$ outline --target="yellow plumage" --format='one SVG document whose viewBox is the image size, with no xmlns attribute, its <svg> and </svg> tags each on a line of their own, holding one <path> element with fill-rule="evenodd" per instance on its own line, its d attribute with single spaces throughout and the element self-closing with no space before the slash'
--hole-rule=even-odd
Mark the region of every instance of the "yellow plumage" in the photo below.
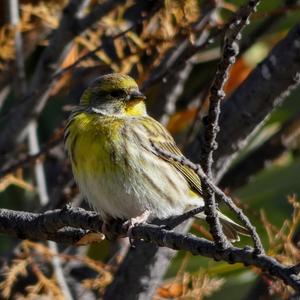
<svg viewBox="0 0 300 300">
<path fill-rule="evenodd" d="M 161 218 L 179 214 L 192 207 L 204 205 L 201 195 L 201 183 L 199 177 L 189 168 L 171 160 L 166 160 L 155 151 L 155 146 L 178 155 L 182 155 L 171 136 L 161 124 L 147 115 L 144 102 L 144 96 L 140 93 L 134 80 L 127 75 L 111 74 L 99 78 L 85 91 L 81 99 L 80 106 L 75 109 L 66 127 L 65 138 L 66 148 L 71 159 L 74 176 L 82 193 L 100 213 L 106 223 L 112 218 L 130 219 L 139 216 L 146 211 L 150 212 L 150 217 L 156 217 Z M 237 239 L 237 231 L 245 234 L 246 230 L 223 215 L 219 213 L 226 235 L 233 240 Z M 197 217 L 204 218 L 202 213 Z"/>
</svg>

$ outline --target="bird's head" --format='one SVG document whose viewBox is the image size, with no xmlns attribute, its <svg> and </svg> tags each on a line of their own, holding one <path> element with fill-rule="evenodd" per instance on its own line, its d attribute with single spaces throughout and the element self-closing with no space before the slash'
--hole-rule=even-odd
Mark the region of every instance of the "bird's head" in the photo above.
<svg viewBox="0 0 300 300">
<path fill-rule="evenodd" d="M 80 100 L 80 105 L 93 113 L 98 113 L 103 115 L 134 116 L 141 116 L 146 114 L 146 110 L 144 101 L 146 98 L 139 90 L 138 86 L 134 79 L 127 75 L 114 73 L 116 74 L 108 74 L 97 78 L 84 92 Z"/>
</svg>

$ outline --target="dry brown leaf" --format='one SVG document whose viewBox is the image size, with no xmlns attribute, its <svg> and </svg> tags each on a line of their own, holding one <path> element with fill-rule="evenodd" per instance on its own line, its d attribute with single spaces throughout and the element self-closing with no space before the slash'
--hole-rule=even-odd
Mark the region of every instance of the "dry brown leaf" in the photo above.
<svg viewBox="0 0 300 300">
<path fill-rule="evenodd" d="M 14 185 L 20 188 L 30 192 L 34 191 L 34 187 L 30 184 L 27 182 L 23 180 L 23 178 L 13 174 L 9 174 L 7 175 L 1 179 L 0 180 L 0 192 L 4 191 L 5 189 L 11 185 Z"/>
<path fill-rule="evenodd" d="M 296 230 L 300 224 L 300 204 L 295 195 L 291 195 L 293 196 L 288 196 L 288 200 L 289 204 L 293 207 L 293 213 L 292 218 L 284 221 L 281 228 L 277 228 L 272 224 L 268 220 L 266 215 L 261 211 L 261 219 L 263 224 L 267 231 L 269 240 L 269 244 L 268 255 L 274 256 L 277 260 L 286 265 L 293 265 L 299 263 L 300 259 L 300 250 L 298 246 L 299 245 L 295 245 L 293 239 L 295 235 Z M 279 295 L 283 299 L 289 299 L 293 292 L 291 288 L 282 283 L 281 281 L 276 279 L 272 280 L 268 277 L 262 276 L 269 287 L 270 293 L 273 295 Z"/>
<path fill-rule="evenodd" d="M 103 292 L 108 285 L 112 282 L 113 278 L 112 274 L 108 272 L 104 272 L 96 278 L 88 279 L 83 280 L 82 283 L 85 288 L 90 289 L 98 290 L 101 294 Z"/>
<path fill-rule="evenodd" d="M 63 89 L 70 84 L 69 83 L 72 77 L 72 75 L 70 72 L 66 72 L 58 81 L 56 81 L 52 89 L 51 90 L 51 96 L 55 95 L 56 94 L 62 89 Z M 71 65 L 77 60 L 79 56 L 78 51 L 78 45 L 76 44 L 74 44 L 71 48 L 68 54 L 62 63 L 60 67 L 62 69 L 67 67 Z"/>
<path fill-rule="evenodd" d="M 99 232 L 90 232 L 83 236 L 76 244 L 78 246 L 86 245 L 94 243 L 98 243 L 104 240 L 105 239 L 105 235 Z"/>
<path fill-rule="evenodd" d="M 189 300 L 193 299 L 197 300 L 201 300 L 205 297 L 209 296 L 219 289 L 225 283 L 224 279 L 214 278 L 210 278 L 205 272 L 200 272 L 199 274 L 193 275 L 186 273 L 183 274 L 180 281 L 177 277 L 173 282 L 166 283 L 160 287 L 157 291 L 157 295 L 159 296 L 154 299 L 164 298 L 168 299 Z"/>
<path fill-rule="evenodd" d="M 159 287 L 157 292 L 160 297 L 167 298 L 172 298 L 181 296 L 183 294 L 183 290 L 184 288 L 182 283 L 176 282 L 172 282 Z"/>
<path fill-rule="evenodd" d="M 19 276 L 25 277 L 27 275 L 27 271 L 26 269 L 28 265 L 28 260 L 24 259 L 15 259 L 14 261 L 13 259 L 11 266 L 5 270 L 4 275 L 4 279 L 0 284 L 0 286 L 1 294 L 4 299 L 8 299 L 10 297 L 12 289 Z"/>
<path fill-rule="evenodd" d="M 11 60 L 13 60 L 15 56 L 14 43 L 14 31 L 12 27 L 8 25 L 5 25 L 0 28 L 0 71 L 4 66 L 4 65 L 1 61 L 5 62 Z"/>
<path fill-rule="evenodd" d="M 27 286 L 26 289 L 28 292 L 28 299 L 33 299 L 38 296 L 42 296 L 39 294 L 44 294 L 48 295 L 54 299 L 60 300 L 64 300 L 64 296 L 58 284 L 55 279 L 56 278 L 49 278 L 45 276 L 36 263 L 32 261 L 31 263 L 31 267 L 33 272 L 36 276 L 38 280 L 36 284 Z"/>
</svg>

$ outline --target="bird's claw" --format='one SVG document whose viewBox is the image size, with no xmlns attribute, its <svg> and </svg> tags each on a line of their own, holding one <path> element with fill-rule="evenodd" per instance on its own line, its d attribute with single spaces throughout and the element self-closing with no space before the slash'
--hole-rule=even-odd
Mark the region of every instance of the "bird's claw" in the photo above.
<svg viewBox="0 0 300 300">
<path fill-rule="evenodd" d="M 146 222 L 150 214 L 150 211 L 146 210 L 140 215 L 136 217 L 132 218 L 131 218 L 124 223 L 123 225 L 127 231 L 127 235 L 129 239 L 130 243 L 130 245 L 134 247 L 134 240 L 132 236 L 132 231 L 135 226 Z"/>
</svg>

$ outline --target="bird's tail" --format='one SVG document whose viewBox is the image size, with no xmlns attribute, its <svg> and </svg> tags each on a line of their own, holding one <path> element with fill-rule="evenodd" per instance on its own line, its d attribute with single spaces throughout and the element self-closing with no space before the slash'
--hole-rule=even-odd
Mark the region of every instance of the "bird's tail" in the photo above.
<svg viewBox="0 0 300 300">
<path fill-rule="evenodd" d="M 236 242 L 240 240 L 240 239 L 239 235 L 243 235 L 248 236 L 250 235 L 249 231 L 244 227 L 238 224 L 223 214 L 219 211 L 218 212 L 220 222 L 222 226 L 223 230 L 224 233 L 231 242 Z M 205 219 L 205 217 L 204 213 L 200 213 L 194 216 L 197 218 L 200 219 Z"/>
</svg>

